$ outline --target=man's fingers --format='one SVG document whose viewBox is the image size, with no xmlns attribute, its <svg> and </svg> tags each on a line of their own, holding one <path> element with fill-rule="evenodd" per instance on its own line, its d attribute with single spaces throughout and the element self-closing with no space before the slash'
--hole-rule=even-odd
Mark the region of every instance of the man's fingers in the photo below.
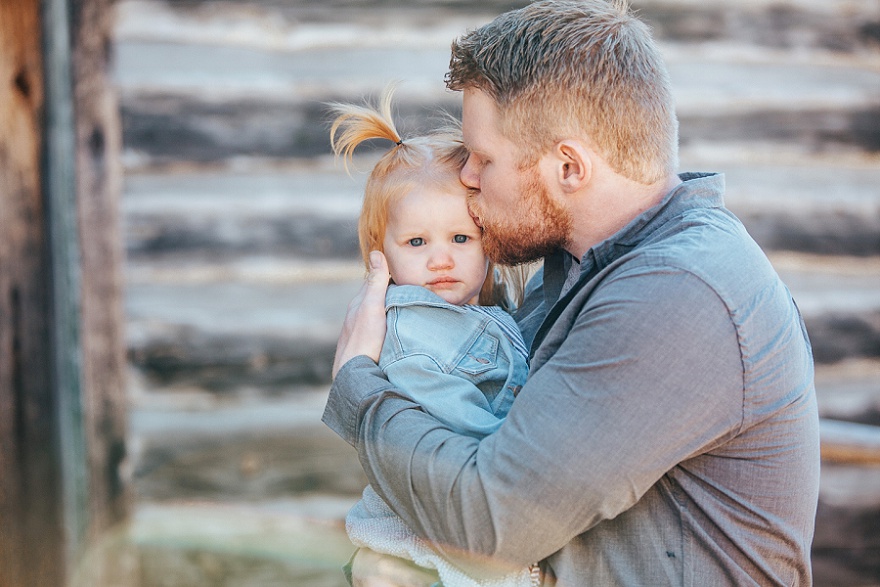
<svg viewBox="0 0 880 587">
<path fill-rule="evenodd" d="M 390 277 L 386 259 L 383 253 L 379 251 L 372 251 L 369 256 L 370 266 L 370 271 L 367 277 L 368 283 L 372 284 L 382 285 L 382 289 L 386 289 L 387 284 Z M 384 292 L 383 299 L 384 301 Z"/>
<path fill-rule="evenodd" d="M 389 280 L 389 273 L 386 259 L 381 252 L 373 251 L 370 255 L 371 269 L 363 286 L 349 305 L 339 340 L 332 370 L 332 374 L 334 378 L 340 367 L 351 358 L 360 355 L 366 355 L 378 362 L 385 333 L 385 298 Z"/>
</svg>

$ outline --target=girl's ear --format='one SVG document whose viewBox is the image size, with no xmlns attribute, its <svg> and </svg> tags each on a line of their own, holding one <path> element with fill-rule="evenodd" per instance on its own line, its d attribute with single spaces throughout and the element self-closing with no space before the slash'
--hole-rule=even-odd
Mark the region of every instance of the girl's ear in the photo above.
<svg viewBox="0 0 880 587">
<path fill-rule="evenodd" d="M 592 163 L 592 153 L 580 140 L 566 139 L 556 144 L 554 151 L 556 162 L 556 178 L 563 190 L 569 192 L 578 191 L 587 185 L 591 179 L 593 170 Z"/>
</svg>

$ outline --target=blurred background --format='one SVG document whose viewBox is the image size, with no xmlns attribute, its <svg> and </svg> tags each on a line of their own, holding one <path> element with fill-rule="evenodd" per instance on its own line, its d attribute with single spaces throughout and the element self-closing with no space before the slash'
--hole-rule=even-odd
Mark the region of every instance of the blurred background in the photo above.
<svg viewBox="0 0 880 587">
<path fill-rule="evenodd" d="M 460 98 L 443 87 L 450 39 L 525 1 L 253 0 L 122 0 L 116 3 L 112 74 L 122 113 L 125 175 L 122 204 L 125 247 L 127 357 L 129 362 L 129 472 L 136 496 L 134 519 L 124 538 L 141 587 L 345 586 L 340 569 L 352 552 L 341 521 L 366 482 L 353 450 L 321 426 L 320 416 L 327 393 L 332 354 L 346 306 L 362 279 L 355 229 L 362 186 L 376 154 L 360 155 L 351 177 L 330 156 L 325 102 L 376 96 L 389 81 L 400 80 L 398 112 L 404 134 L 417 132 L 445 110 L 458 114 Z M 880 426 L 880 0 L 635 0 L 640 16 L 654 28 L 671 70 L 681 122 L 682 169 L 726 172 L 729 207 L 742 218 L 796 296 L 813 339 L 821 413 L 823 417 Z M 817 587 L 880 586 L 880 465 L 845 463 L 825 460 L 814 554 Z"/>
</svg>

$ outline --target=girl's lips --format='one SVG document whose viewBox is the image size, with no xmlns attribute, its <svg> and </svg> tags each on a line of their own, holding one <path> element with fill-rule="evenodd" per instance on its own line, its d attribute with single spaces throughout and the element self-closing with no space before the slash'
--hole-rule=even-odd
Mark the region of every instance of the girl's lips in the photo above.
<svg viewBox="0 0 880 587">
<path fill-rule="evenodd" d="M 449 277 L 445 277 L 443 278 L 439 278 L 431 281 L 427 283 L 428 286 L 439 287 L 449 286 L 458 283 L 456 279 Z"/>
</svg>

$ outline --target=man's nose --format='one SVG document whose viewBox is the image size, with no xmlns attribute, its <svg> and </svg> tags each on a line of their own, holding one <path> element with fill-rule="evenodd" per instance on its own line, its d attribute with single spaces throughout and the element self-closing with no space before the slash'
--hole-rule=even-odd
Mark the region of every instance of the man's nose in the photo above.
<svg viewBox="0 0 880 587">
<path fill-rule="evenodd" d="M 478 190 L 480 189 L 479 180 L 479 175 L 476 171 L 476 165 L 473 156 L 469 156 L 460 173 L 460 180 L 466 187 Z"/>
</svg>

